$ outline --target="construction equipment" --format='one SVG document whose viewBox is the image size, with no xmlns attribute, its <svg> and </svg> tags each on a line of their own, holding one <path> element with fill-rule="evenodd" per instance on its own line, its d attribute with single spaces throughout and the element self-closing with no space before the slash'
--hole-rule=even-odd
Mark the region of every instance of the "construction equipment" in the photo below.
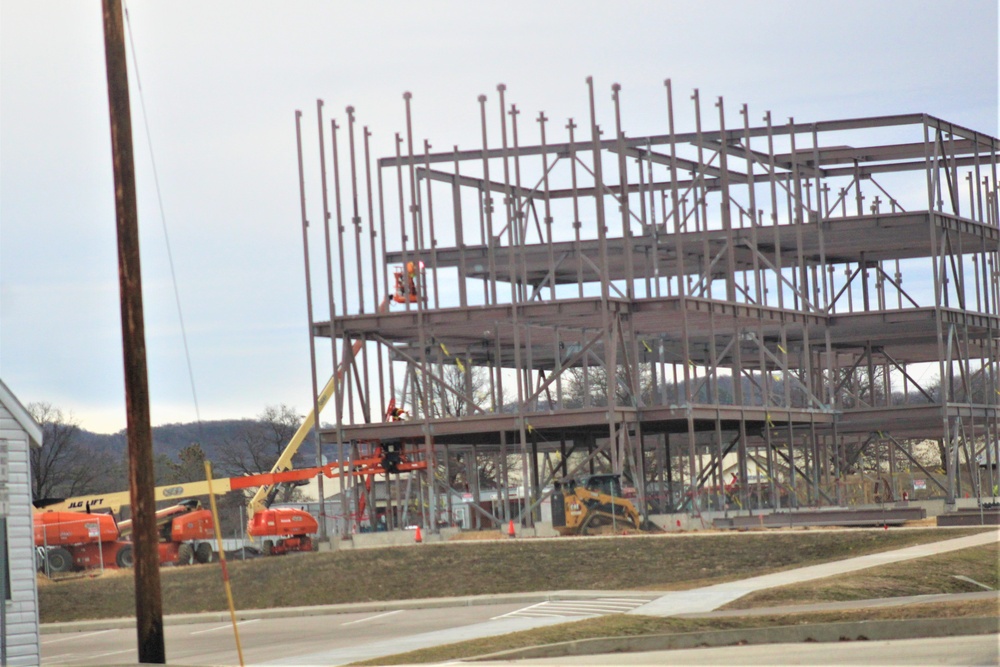
<svg viewBox="0 0 1000 667">
<path fill-rule="evenodd" d="M 103 561 L 107 567 L 131 567 L 131 544 L 118 539 L 131 531 L 131 520 L 115 523 L 113 515 L 130 502 L 128 491 L 63 499 L 43 500 L 36 502 L 35 520 L 36 546 L 55 547 L 46 550 L 51 571 L 61 572 L 62 563 L 71 568 L 97 567 Z M 189 499 L 155 513 L 161 532 L 160 553 L 161 563 L 187 564 L 193 562 L 210 562 L 215 556 L 209 541 L 214 533 L 211 514 L 191 498 L 208 494 L 208 481 L 194 482 L 156 487 L 154 494 L 156 501 Z M 258 535 L 265 537 L 285 536 L 301 539 L 304 535 L 315 533 L 318 527 L 315 519 L 306 511 L 293 508 L 279 508 L 270 517 L 271 525 L 261 517 Z M 215 494 L 267 485 L 304 481 L 323 473 L 324 467 L 281 472 L 213 479 L 212 488 Z M 310 550 L 306 540 L 291 548 L 295 542 L 272 553 L 281 553 L 291 550 Z M 120 563 L 115 556 L 127 546 Z M 98 534 L 92 535 L 95 525 L 100 527 Z M 283 533 L 277 529 L 285 527 L 291 528 Z M 263 544 L 267 552 L 268 540 Z"/>
<path fill-rule="evenodd" d="M 340 463 L 298 470 L 292 470 L 292 460 L 316 422 L 317 415 L 334 395 L 345 372 L 364 345 L 363 339 L 353 342 L 351 355 L 341 360 L 337 370 L 317 396 L 316 408 L 309 412 L 269 472 L 256 475 L 214 479 L 210 486 L 216 494 L 257 486 L 257 490 L 248 503 L 247 529 L 251 537 L 265 537 L 261 547 L 265 555 L 313 550 L 311 535 L 318 531 L 318 522 L 305 510 L 287 507 L 271 508 L 281 485 L 302 482 L 320 474 L 333 478 L 340 475 Z M 130 500 L 129 491 L 36 502 L 36 537 L 39 525 L 87 525 L 95 522 L 86 518 L 81 521 L 80 515 L 107 517 L 90 513 L 93 508 L 118 513 Z M 426 463 L 401 459 L 398 450 L 375 443 L 378 453 L 375 457 L 358 461 L 345 474 L 367 477 L 366 487 L 370 489 L 372 477 L 376 474 L 406 471 L 426 468 Z M 420 300 L 419 280 L 424 268 L 411 262 L 406 265 L 406 276 L 401 267 L 395 271 L 395 293 L 387 294 L 377 309 L 378 314 L 387 313 L 391 302 L 414 303 Z M 160 486 L 155 489 L 155 501 L 176 500 L 209 494 L 209 484 L 206 480 L 188 483 Z M 104 544 L 104 538 L 96 541 L 71 530 L 66 539 L 75 540 L 70 546 L 78 547 L 83 544 Z M 393 398 L 387 411 L 386 421 L 401 420 L 406 411 L 397 407 Z M 179 556 L 189 556 L 188 551 L 178 546 Z M 111 517 L 97 520 L 102 528 Z M 123 547 L 115 547 L 111 550 L 118 554 Z M 65 556 L 66 561 L 72 563 L 73 559 Z M 56 548 L 65 550 L 60 542 Z M 38 520 L 39 513 L 46 518 Z M 80 553 L 86 550 L 75 548 Z"/>
<path fill-rule="evenodd" d="M 364 492 L 359 495 L 357 515 L 359 519 L 364 518 L 373 484 L 374 477 L 379 474 L 388 475 L 427 469 L 427 461 L 418 459 L 421 452 L 419 443 L 396 440 L 368 443 L 373 450 L 368 458 L 357 459 L 353 462 L 351 475 L 363 477 Z M 411 449 L 407 451 L 406 444 L 411 444 Z M 375 522 L 369 518 L 373 526 Z"/>
<path fill-rule="evenodd" d="M 254 514 L 248 527 L 248 532 L 255 537 L 267 537 L 262 542 L 261 551 L 264 556 L 277 555 L 295 551 L 311 551 L 313 547 L 311 536 L 318 531 L 318 523 L 314 517 L 306 511 L 288 507 L 279 507 L 260 510 Z"/>
<path fill-rule="evenodd" d="M 62 499 L 42 500 L 37 503 L 35 517 L 37 538 L 40 525 L 61 526 L 46 533 L 48 546 L 79 545 L 94 542 L 93 551 L 101 552 L 96 543 L 113 542 L 130 531 L 131 521 L 114 522 L 113 513 L 117 513 L 130 501 L 128 492 L 113 493 Z M 312 550 L 311 536 L 319 530 L 317 520 L 305 510 L 289 507 L 265 508 L 253 514 L 248 523 L 248 531 L 252 536 L 265 538 L 261 547 L 265 555 Z M 201 536 L 204 531 L 193 527 L 194 533 L 187 532 L 171 517 L 185 518 L 185 525 L 195 523 L 195 519 L 208 521 L 207 530 L 211 530 L 211 518 L 207 510 L 199 510 L 197 500 L 187 500 L 179 504 L 157 512 L 158 524 L 162 526 L 161 561 L 189 563 L 191 554 L 185 546 L 186 541 L 211 538 Z M 372 455 L 353 461 L 344 474 L 366 479 L 366 487 L 370 489 L 372 476 L 426 469 L 426 461 L 417 460 L 419 451 L 407 453 L 399 441 L 369 443 L 373 450 Z M 212 481 L 213 491 L 217 493 L 267 486 L 274 488 L 281 484 L 301 483 L 322 474 L 329 478 L 340 477 L 339 463 L 335 462 L 325 466 L 226 478 L 217 478 Z M 156 500 L 189 498 L 209 494 L 207 481 L 156 487 L 155 494 Z M 212 554 L 203 552 L 208 543 L 197 544 L 195 555 L 197 562 L 206 562 Z M 80 568 L 92 562 L 96 566 L 101 559 L 77 549 L 81 554 Z M 99 525 L 100 539 L 85 534 L 87 525 Z M 162 545 L 177 542 L 176 549 Z M 65 556 L 66 562 L 73 563 L 73 557 Z M 364 497 L 360 511 L 364 512 Z M 59 538 L 60 529 L 66 534 Z"/>
<path fill-rule="evenodd" d="M 281 548 L 287 545 L 287 550 L 311 550 L 311 540 L 301 539 L 308 533 L 302 532 L 308 522 L 305 517 L 295 521 L 289 514 L 287 507 L 279 511 L 270 509 L 280 489 L 277 483 L 267 483 L 260 486 L 248 503 L 248 531 L 251 536 L 265 535 L 279 538 L 280 549 L 274 550 L 277 545 L 272 539 L 262 545 L 267 552 L 269 545 L 272 553 L 285 553 Z M 353 359 L 360 351 L 364 344 L 363 339 L 353 342 L 351 356 L 341 360 L 337 370 L 319 393 L 315 408 L 309 412 L 271 469 L 271 474 L 284 473 L 292 470 L 292 460 L 316 422 L 317 416 L 335 393 L 342 378 Z M 387 294 L 377 309 L 378 314 L 387 313 L 391 300 L 406 299 L 416 291 L 406 291 L 410 285 L 400 285 L 401 275 L 397 273 L 397 292 L 393 295 Z M 296 529 L 296 533 L 288 533 L 285 537 L 268 531 L 275 530 L 282 526 Z M 313 518 L 311 533 L 318 531 L 318 525 Z M 270 512 L 259 519 L 256 515 L 263 512 Z"/>
<path fill-rule="evenodd" d="M 35 501 L 35 512 L 87 512 L 96 511 L 120 514 L 122 507 L 130 503 L 130 495 L 128 491 L 64 498 L 43 499 Z M 272 485 L 276 484 L 301 482 L 322 473 L 323 468 L 308 468 L 299 470 L 291 470 L 280 473 L 266 473 L 213 479 L 211 484 L 213 492 L 218 496 L 231 491 L 248 489 L 267 484 Z M 205 496 L 209 495 L 209 484 L 205 480 L 179 484 L 174 484 L 159 486 L 154 489 L 154 497 L 157 502 Z"/>
<path fill-rule="evenodd" d="M 556 489 L 551 498 L 553 528 L 562 535 L 584 535 L 601 527 L 628 528 L 643 531 L 655 530 L 655 525 L 643 520 L 631 500 L 623 496 L 619 474 L 600 474 L 580 477 L 576 479 L 568 478 L 556 484 Z"/>
<path fill-rule="evenodd" d="M 34 538 L 36 547 L 42 550 L 44 558 L 43 564 L 52 574 L 99 567 L 110 568 L 132 567 L 134 560 L 133 545 L 127 538 L 131 530 L 131 521 L 116 522 L 112 513 L 100 513 L 64 511 L 45 511 L 34 514 Z M 155 512 L 160 535 L 159 556 L 161 564 L 185 565 L 194 562 L 209 562 L 215 558 L 209 540 L 214 537 L 214 525 L 210 512 L 201 508 L 200 503 L 192 500 Z"/>
<path fill-rule="evenodd" d="M 157 511 L 155 515 L 160 537 L 160 555 L 161 563 L 174 563 L 180 565 L 188 565 L 195 561 L 202 563 L 212 562 L 215 555 L 210 542 L 215 536 L 213 516 L 210 511 L 202 508 L 199 501 L 191 499 L 170 507 Z M 132 520 L 124 520 L 117 523 L 122 537 L 127 537 L 132 533 Z"/>
</svg>

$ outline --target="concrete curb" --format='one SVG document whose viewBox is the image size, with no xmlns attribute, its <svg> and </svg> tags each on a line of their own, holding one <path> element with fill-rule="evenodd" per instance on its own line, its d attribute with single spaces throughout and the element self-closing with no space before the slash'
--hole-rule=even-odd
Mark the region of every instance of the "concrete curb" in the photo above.
<svg viewBox="0 0 1000 667">
<path fill-rule="evenodd" d="M 715 631 L 613 638 L 596 638 L 511 650 L 465 659 L 471 661 L 519 660 L 632 652 L 642 652 L 750 644 L 856 641 L 925 638 L 976 635 L 1000 633 L 1000 619 L 993 617 L 943 619 L 934 618 L 902 620 L 846 622 Z"/>
<path fill-rule="evenodd" d="M 500 604 L 529 604 L 541 602 L 628 596 L 652 600 L 660 597 L 662 593 L 646 591 L 607 591 L 565 590 L 558 591 L 401 600 L 300 607 L 240 610 L 236 612 L 237 620 L 265 619 L 357 613 L 374 613 L 388 611 L 418 609 L 429 609 Z M 40 625 L 40 635 L 127 628 L 134 628 L 135 618 L 119 618 L 69 622 L 49 623 Z M 166 615 L 163 620 L 164 626 L 214 622 L 228 623 L 231 619 L 227 610 L 191 614 Z"/>
</svg>

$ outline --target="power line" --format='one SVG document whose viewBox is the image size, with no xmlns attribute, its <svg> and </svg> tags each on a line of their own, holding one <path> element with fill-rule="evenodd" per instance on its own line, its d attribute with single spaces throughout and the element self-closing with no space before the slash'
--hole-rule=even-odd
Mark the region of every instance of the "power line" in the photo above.
<svg viewBox="0 0 1000 667">
<path fill-rule="evenodd" d="M 139 68 L 127 5 L 123 3 L 125 20 L 134 67 L 136 81 L 143 121 L 151 163 L 162 228 L 180 326 L 185 356 L 197 420 L 200 430 L 201 420 L 195 382 L 189 349 L 175 269 L 172 254 L 161 191 L 148 121 L 143 91 L 139 74 Z"/>
</svg>

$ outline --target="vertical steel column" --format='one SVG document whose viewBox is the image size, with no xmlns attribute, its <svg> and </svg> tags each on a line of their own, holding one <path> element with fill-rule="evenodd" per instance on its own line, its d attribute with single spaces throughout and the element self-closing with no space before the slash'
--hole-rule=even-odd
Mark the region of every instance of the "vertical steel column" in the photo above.
<svg viewBox="0 0 1000 667">
<path fill-rule="evenodd" d="M 493 233 L 493 227 L 492 216 L 493 212 L 492 195 L 489 166 L 486 113 L 485 103 L 487 99 L 486 95 L 479 95 L 478 100 L 480 107 L 482 146 L 483 176 L 484 187 L 483 193 L 484 201 L 483 201 L 486 219 L 486 238 L 489 279 L 489 285 L 488 304 L 497 304 L 496 281 L 497 277 L 496 270 L 495 254 L 496 240 Z"/>
<path fill-rule="evenodd" d="M 568 158 L 570 162 L 572 203 L 573 207 L 574 251 L 577 257 L 577 285 L 579 298 L 583 298 L 584 294 L 583 285 L 583 266 L 581 244 L 581 233 L 582 223 L 580 218 L 578 185 L 576 147 L 574 130 L 577 126 L 571 117 L 566 126 L 568 133 L 569 144 L 568 149 Z"/>
<path fill-rule="evenodd" d="M 427 514 L 429 518 L 429 528 L 433 534 L 439 534 L 436 488 L 434 475 L 436 468 L 435 450 L 430 428 L 431 406 L 431 375 L 428 365 L 428 349 L 425 314 L 427 308 L 426 287 L 423 280 L 419 288 L 421 292 L 417 302 L 417 325 L 420 350 L 419 360 L 420 364 L 422 412 L 423 418 L 422 429 L 424 437 L 424 453 L 427 464 L 425 474 L 427 489 Z M 416 179 L 415 155 L 413 147 L 413 138 L 411 104 L 412 94 L 406 91 L 403 96 L 405 109 L 406 133 L 411 200 L 411 215 L 414 239 L 414 248 L 417 253 L 424 249 L 423 238 L 423 227 L 420 208 L 419 189 Z"/>
<path fill-rule="evenodd" d="M 670 173 L 672 208 L 672 216 L 675 222 L 677 248 L 679 309 L 681 314 L 681 337 L 683 378 L 685 395 L 685 409 L 687 425 L 689 479 L 691 483 L 692 502 L 694 502 L 694 482 L 697 478 L 696 466 L 697 462 L 694 420 L 692 410 L 690 343 L 686 301 L 689 291 L 686 284 L 687 271 L 685 265 L 684 236 L 685 229 L 682 221 L 679 200 L 677 165 L 677 139 L 675 130 L 671 79 L 665 79 L 664 84 L 666 91 L 668 126 L 670 149 Z"/>
<path fill-rule="evenodd" d="M 357 166 L 354 131 L 355 120 L 353 107 L 349 105 L 346 109 L 348 117 L 348 129 L 352 198 L 352 221 L 355 231 L 355 246 L 357 267 L 358 297 L 358 305 L 359 313 L 365 313 L 364 298 L 364 288 L 361 233 L 362 221 L 360 215 L 358 199 Z M 372 419 L 372 404 L 370 392 L 367 345 L 362 342 L 361 351 L 362 382 L 358 385 L 358 391 L 361 402 L 362 416 L 366 423 L 370 423 Z"/>
<path fill-rule="evenodd" d="M 368 220 L 369 222 L 370 259 L 372 286 L 374 304 L 380 304 L 380 297 L 378 268 L 379 264 L 375 239 L 377 234 L 375 228 L 374 204 L 372 183 L 369 139 L 371 135 L 367 126 L 363 126 L 363 135 Z M 383 420 L 387 410 L 384 376 L 383 357 L 381 346 L 377 344 L 376 348 L 378 387 L 378 396 L 379 414 Z M 385 297 L 387 307 L 390 299 L 389 289 L 387 284 Z M 378 313 L 378 305 L 375 305 L 375 312 Z M 381 195 L 381 183 L 378 189 Z M 383 208 L 380 203 L 380 215 Z M 386 256 L 383 251 L 382 257 Z"/>
<path fill-rule="evenodd" d="M 386 260 L 387 256 L 387 230 L 385 213 L 384 185 L 382 176 L 383 172 L 380 164 L 377 173 L 377 183 L 379 207 L 379 228 L 382 265 L 382 279 L 386 289 L 386 306 L 392 301 L 392 290 L 389 281 L 389 268 Z M 392 349 L 385 349 L 388 392 L 383 389 L 382 399 L 385 403 L 387 395 L 394 399 L 396 393 L 395 380 L 395 363 L 392 357 Z M 382 356 L 382 347 L 380 344 L 380 364 Z M 398 148 L 398 134 L 395 144 Z M 386 407 L 383 404 L 383 415 Z M 398 490 L 398 478 L 397 480 L 397 492 Z"/>
<path fill-rule="evenodd" d="M 468 305 L 466 281 L 468 273 L 466 244 L 464 237 L 460 177 L 459 152 L 456 144 L 453 148 L 454 154 L 454 179 L 452 185 L 452 204 L 455 241 L 456 246 L 459 250 L 458 284 L 459 296 L 459 305 L 464 308 Z"/>
<path fill-rule="evenodd" d="M 612 87 L 616 129 L 616 138 L 620 192 L 620 205 L 622 225 L 622 240 L 625 265 L 626 299 L 630 301 L 634 298 L 634 284 L 633 246 L 630 219 L 628 179 L 624 139 L 624 135 L 621 128 L 620 95 L 621 86 L 615 82 Z"/>
<path fill-rule="evenodd" d="M 519 312 L 523 298 L 521 280 L 517 269 L 523 258 L 517 255 L 518 248 L 523 254 L 524 246 L 520 221 L 519 197 L 512 191 L 509 167 L 510 150 L 508 146 L 505 99 L 506 85 L 498 84 L 501 133 L 501 145 L 503 166 L 506 221 L 508 240 L 508 270 L 511 286 L 511 322 L 513 338 L 514 367 L 517 392 L 518 433 L 520 445 L 522 476 L 525 508 L 530 505 L 528 458 L 526 431 L 524 421 L 525 373 L 522 366 L 520 333 Z M 516 115 L 516 109 L 512 104 L 511 113 L 512 117 Z M 526 520 L 519 509 L 519 516 L 523 524 Z"/>
<path fill-rule="evenodd" d="M 729 171 L 728 166 L 728 138 L 725 125 L 724 104 L 723 99 L 720 95 L 716 104 L 719 110 L 719 128 L 722 145 L 720 152 L 721 192 L 722 196 L 721 209 L 722 224 L 727 238 L 727 300 L 733 308 L 733 328 L 734 344 L 732 376 L 733 380 L 734 403 L 740 406 L 738 460 L 740 499 L 745 508 L 749 503 L 748 488 L 746 406 L 743 391 L 742 332 L 739 326 L 736 306 L 735 261 L 735 240 L 732 227 Z"/>
<path fill-rule="evenodd" d="M 401 150 L 403 139 L 398 132 L 394 134 L 395 144 L 396 184 L 398 203 L 399 229 L 398 231 L 400 243 L 402 265 L 399 269 L 405 272 L 409 261 L 408 244 L 409 238 L 406 227 L 405 197 L 403 179 L 403 164 Z M 408 298 L 403 301 L 407 312 L 412 308 Z M 404 281 L 409 277 L 404 275 Z"/>
<path fill-rule="evenodd" d="M 758 305 L 764 305 L 764 292 L 766 292 L 766 284 L 762 285 L 762 278 L 759 260 L 758 235 L 758 228 L 760 224 L 756 202 L 755 161 L 751 147 L 751 138 L 749 120 L 749 113 L 747 104 L 743 104 L 740 111 L 744 121 L 744 131 L 743 135 L 744 147 L 744 158 L 746 163 L 748 204 L 750 219 L 750 236 L 752 248 L 752 270 L 754 275 L 755 291 L 755 300 Z"/>
<path fill-rule="evenodd" d="M 557 296 L 556 289 L 556 267 L 554 254 L 552 228 L 554 220 L 552 216 L 550 194 L 548 153 L 546 139 L 546 127 L 547 117 L 541 111 L 537 120 L 540 130 L 540 143 L 542 150 L 542 166 L 543 174 L 542 179 L 544 214 L 543 221 L 545 225 L 545 237 L 544 241 L 547 245 L 550 281 L 550 299 L 555 300 Z"/>
<path fill-rule="evenodd" d="M 779 310 L 784 308 L 784 288 L 782 284 L 783 270 L 783 262 L 778 213 L 777 186 L 777 179 L 773 130 L 770 111 L 766 111 L 764 118 L 767 130 L 769 165 L 768 165 L 771 200 L 771 216 L 775 240 L 774 254 L 775 260 L 775 276 Z"/>
<path fill-rule="evenodd" d="M 312 393 L 311 400 L 315 424 L 314 429 L 316 465 L 322 465 L 322 446 L 320 434 L 320 410 L 318 402 L 318 382 L 315 351 L 314 322 L 315 321 L 312 300 L 311 275 L 307 229 L 309 224 L 307 218 L 305 203 L 304 169 L 302 165 L 301 132 L 300 126 L 301 112 L 297 112 L 296 119 L 297 139 L 299 155 L 300 196 L 303 227 L 303 243 L 305 262 L 311 367 Z M 320 156 L 321 190 L 323 203 L 324 221 L 328 219 L 324 144 L 323 133 L 322 100 L 317 100 L 317 116 Z M 335 313 L 333 308 L 332 293 L 333 285 L 330 271 L 329 246 L 327 244 L 327 268 L 331 331 L 331 344 L 334 349 L 334 373 L 336 373 L 336 339 L 333 328 Z M 323 479 L 317 481 L 317 488 L 320 504 L 320 541 L 327 539 L 326 529 Z M 334 391 L 339 393 L 340 388 L 335 380 Z M 324 228 L 329 239 L 328 224 L 324 222 Z"/>
<path fill-rule="evenodd" d="M 922 126 L 924 135 L 925 163 L 928 191 L 928 212 L 932 270 L 934 290 L 934 304 L 935 322 L 938 351 L 938 360 L 941 395 L 941 412 L 943 441 L 950 452 L 953 445 L 947 406 L 948 398 L 946 389 L 950 383 L 950 366 L 946 369 L 944 339 L 942 327 L 941 280 L 938 264 L 939 257 L 937 236 L 938 226 L 934 203 L 936 191 L 934 183 L 937 170 L 936 157 L 932 161 L 930 145 L 930 118 L 924 115 Z M 955 505 L 955 493 L 953 460 L 949 453 L 945 462 L 948 478 L 948 492 L 946 496 L 946 505 Z M 934 155 L 936 156 L 937 142 L 935 142 Z"/>
<path fill-rule="evenodd" d="M 617 451 L 616 443 L 617 425 L 617 393 L 614 389 L 617 381 L 617 366 L 616 343 L 613 329 L 614 325 L 610 320 L 610 280 L 607 249 L 607 230 L 605 216 L 605 190 L 603 180 L 601 132 L 597 123 L 593 78 L 588 76 L 586 82 L 588 89 L 591 132 L 591 144 L 594 164 L 593 168 L 596 224 L 598 235 L 600 284 L 602 309 L 601 316 L 604 345 L 603 353 L 607 390 L 607 419 L 609 434 L 609 443 L 613 456 Z M 621 472 L 615 467 L 614 472 Z M 613 467 L 618 463 L 613 461 Z"/>
<path fill-rule="evenodd" d="M 694 200 L 692 204 L 695 221 L 695 232 L 708 232 L 708 219 L 707 208 L 708 190 L 705 180 L 706 163 L 704 157 L 704 144 L 700 106 L 700 95 L 698 89 L 694 89 L 691 98 L 694 104 L 697 156 L 697 167 L 696 172 L 693 176 L 693 184 Z M 698 284 L 702 284 L 701 291 L 697 296 L 712 298 L 713 294 L 712 290 L 713 282 L 711 274 L 711 257 L 708 234 L 702 233 L 702 254 L 700 268 L 704 281 L 699 280 Z M 730 280 L 735 278 L 729 275 L 726 280 L 727 290 Z"/>
<path fill-rule="evenodd" d="M 430 237 L 430 244 L 422 245 L 422 249 L 426 249 L 430 254 L 430 259 L 434 296 L 433 307 L 436 309 L 440 308 L 438 273 L 438 246 L 434 222 L 434 214 L 432 190 L 432 180 L 429 176 L 425 179 L 427 192 L 426 213 L 427 231 Z M 430 143 L 425 138 L 424 145 L 425 167 L 430 173 Z M 427 287 L 425 279 L 421 287 L 426 291 Z M 426 294 L 422 298 L 427 301 Z M 423 225 L 420 232 L 423 233 Z M 421 272 L 421 278 L 425 274 Z"/>
</svg>

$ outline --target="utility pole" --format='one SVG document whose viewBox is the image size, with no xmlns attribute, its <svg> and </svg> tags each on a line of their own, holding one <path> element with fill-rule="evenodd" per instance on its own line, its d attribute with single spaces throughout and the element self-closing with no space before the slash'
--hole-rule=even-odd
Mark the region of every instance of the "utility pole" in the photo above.
<svg viewBox="0 0 1000 667">
<path fill-rule="evenodd" d="M 130 494 L 133 522 L 134 571 L 136 606 L 136 622 L 139 662 L 146 664 L 165 664 L 162 607 L 155 505 L 152 447 L 142 297 L 135 181 L 123 17 L 121 0 L 102 0 L 114 173 L 127 423 Z"/>
</svg>

